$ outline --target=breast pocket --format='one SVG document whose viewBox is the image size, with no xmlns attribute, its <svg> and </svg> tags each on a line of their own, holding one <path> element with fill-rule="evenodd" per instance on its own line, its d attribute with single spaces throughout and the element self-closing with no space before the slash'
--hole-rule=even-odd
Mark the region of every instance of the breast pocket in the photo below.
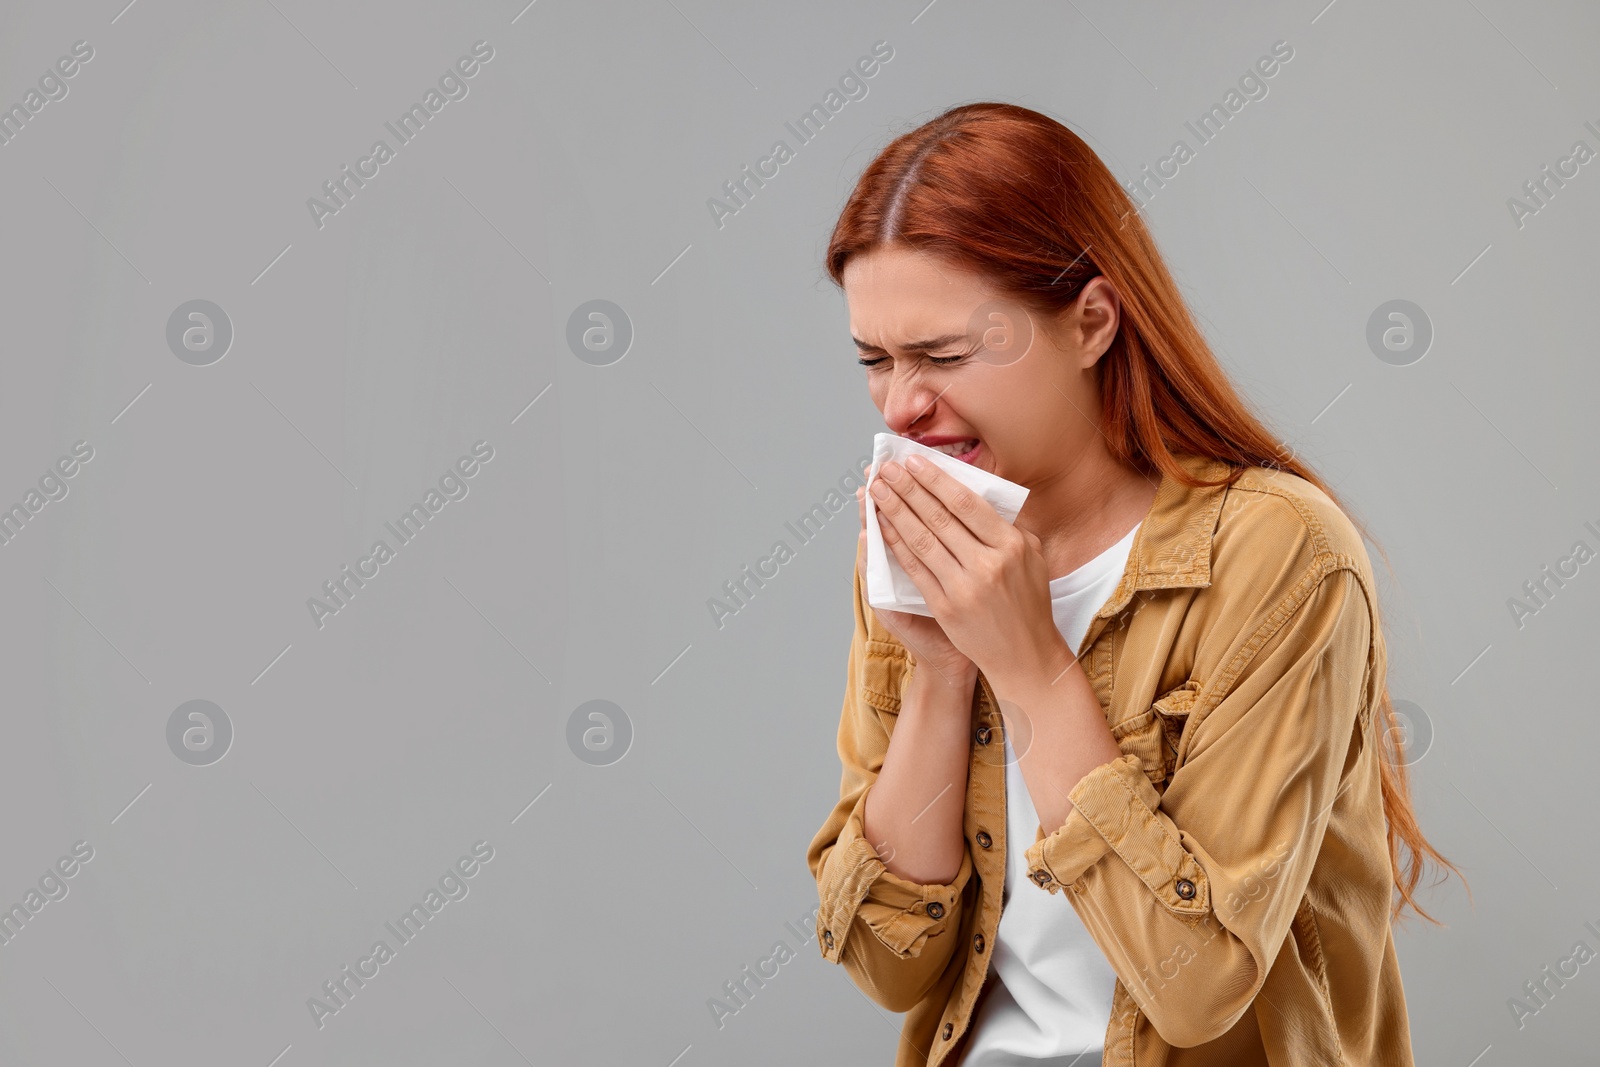
<svg viewBox="0 0 1600 1067">
<path fill-rule="evenodd" d="M 1153 785 L 1162 790 L 1175 772 L 1181 739 L 1201 683 L 1191 680 L 1162 695 L 1145 712 L 1131 716 L 1113 728 L 1112 732 L 1123 752 L 1137 755 L 1142 769 Z"/>
<path fill-rule="evenodd" d="M 1183 751 L 1182 740 L 1190 720 L 1190 714 L 1201 687 L 1199 682 L 1192 679 L 1165 694 L 1154 703 L 1153 710 L 1162 729 L 1164 779 L 1169 779 L 1175 771 L 1178 753 Z"/>
</svg>

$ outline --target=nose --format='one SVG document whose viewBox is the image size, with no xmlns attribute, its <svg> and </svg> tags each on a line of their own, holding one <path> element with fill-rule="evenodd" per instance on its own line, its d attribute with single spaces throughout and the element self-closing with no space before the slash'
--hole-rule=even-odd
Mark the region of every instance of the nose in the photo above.
<svg viewBox="0 0 1600 1067">
<path fill-rule="evenodd" d="M 904 435 L 919 423 L 929 422 L 939 399 L 952 383 L 948 383 L 936 390 L 914 363 L 903 362 L 892 371 L 882 410 L 886 425 L 897 434 Z"/>
</svg>

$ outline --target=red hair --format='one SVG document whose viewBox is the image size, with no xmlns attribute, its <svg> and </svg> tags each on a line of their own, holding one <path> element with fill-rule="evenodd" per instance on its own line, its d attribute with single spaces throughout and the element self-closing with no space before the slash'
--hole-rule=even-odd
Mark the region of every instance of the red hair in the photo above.
<svg viewBox="0 0 1600 1067">
<path fill-rule="evenodd" d="M 1103 275 L 1119 293 L 1121 317 L 1117 335 L 1098 363 L 1103 407 L 1100 426 L 1116 458 L 1149 475 L 1159 471 L 1188 485 L 1232 484 L 1251 465 L 1290 471 L 1327 493 L 1366 537 L 1366 529 L 1323 481 L 1270 433 L 1237 392 L 1207 344 L 1131 198 L 1098 156 L 1069 128 L 1039 112 L 1007 103 L 978 103 L 955 107 L 891 142 L 865 169 L 839 216 L 826 253 L 827 274 L 842 288 L 844 267 L 857 254 L 893 244 L 908 247 L 980 276 L 1048 322 L 1054 322 L 1092 278 Z M 1381 788 L 1398 918 L 1406 905 L 1438 924 L 1413 898 L 1425 857 L 1466 878 L 1424 838 L 1412 807 L 1402 736 L 1385 681 L 1381 691 L 1384 744 L 1380 750 Z M 1175 452 L 1221 459 L 1234 469 L 1221 483 L 1200 482 L 1178 463 Z M 1409 853 L 1403 868 L 1399 855 L 1402 842 Z"/>
</svg>

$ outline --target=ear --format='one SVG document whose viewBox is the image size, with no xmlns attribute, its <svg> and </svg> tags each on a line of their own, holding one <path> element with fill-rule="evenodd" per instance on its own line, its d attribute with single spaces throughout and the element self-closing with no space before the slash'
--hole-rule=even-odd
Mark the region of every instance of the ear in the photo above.
<svg viewBox="0 0 1600 1067">
<path fill-rule="evenodd" d="M 1061 325 L 1066 337 L 1080 357 L 1080 367 L 1086 370 L 1094 366 L 1111 345 L 1120 327 L 1120 295 L 1113 284 L 1104 275 L 1097 275 L 1086 283 L 1072 304 L 1063 312 Z"/>
</svg>

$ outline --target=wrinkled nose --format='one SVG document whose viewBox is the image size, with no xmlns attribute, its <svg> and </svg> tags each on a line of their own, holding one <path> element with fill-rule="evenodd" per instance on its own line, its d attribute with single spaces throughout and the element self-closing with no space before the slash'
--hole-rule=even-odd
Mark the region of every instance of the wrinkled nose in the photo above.
<svg viewBox="0 0 1600 1067">
<path fill-rule="evenodd" d="M 917 425 L 930 423 L 940 398 L 951 383 L 937 389 L 916 368 L 906 371 L 894 370 L 883 408 L 883 415 L 886 425 L 894 432 L 901 435 L 908 433 Z"/>
</svg>

